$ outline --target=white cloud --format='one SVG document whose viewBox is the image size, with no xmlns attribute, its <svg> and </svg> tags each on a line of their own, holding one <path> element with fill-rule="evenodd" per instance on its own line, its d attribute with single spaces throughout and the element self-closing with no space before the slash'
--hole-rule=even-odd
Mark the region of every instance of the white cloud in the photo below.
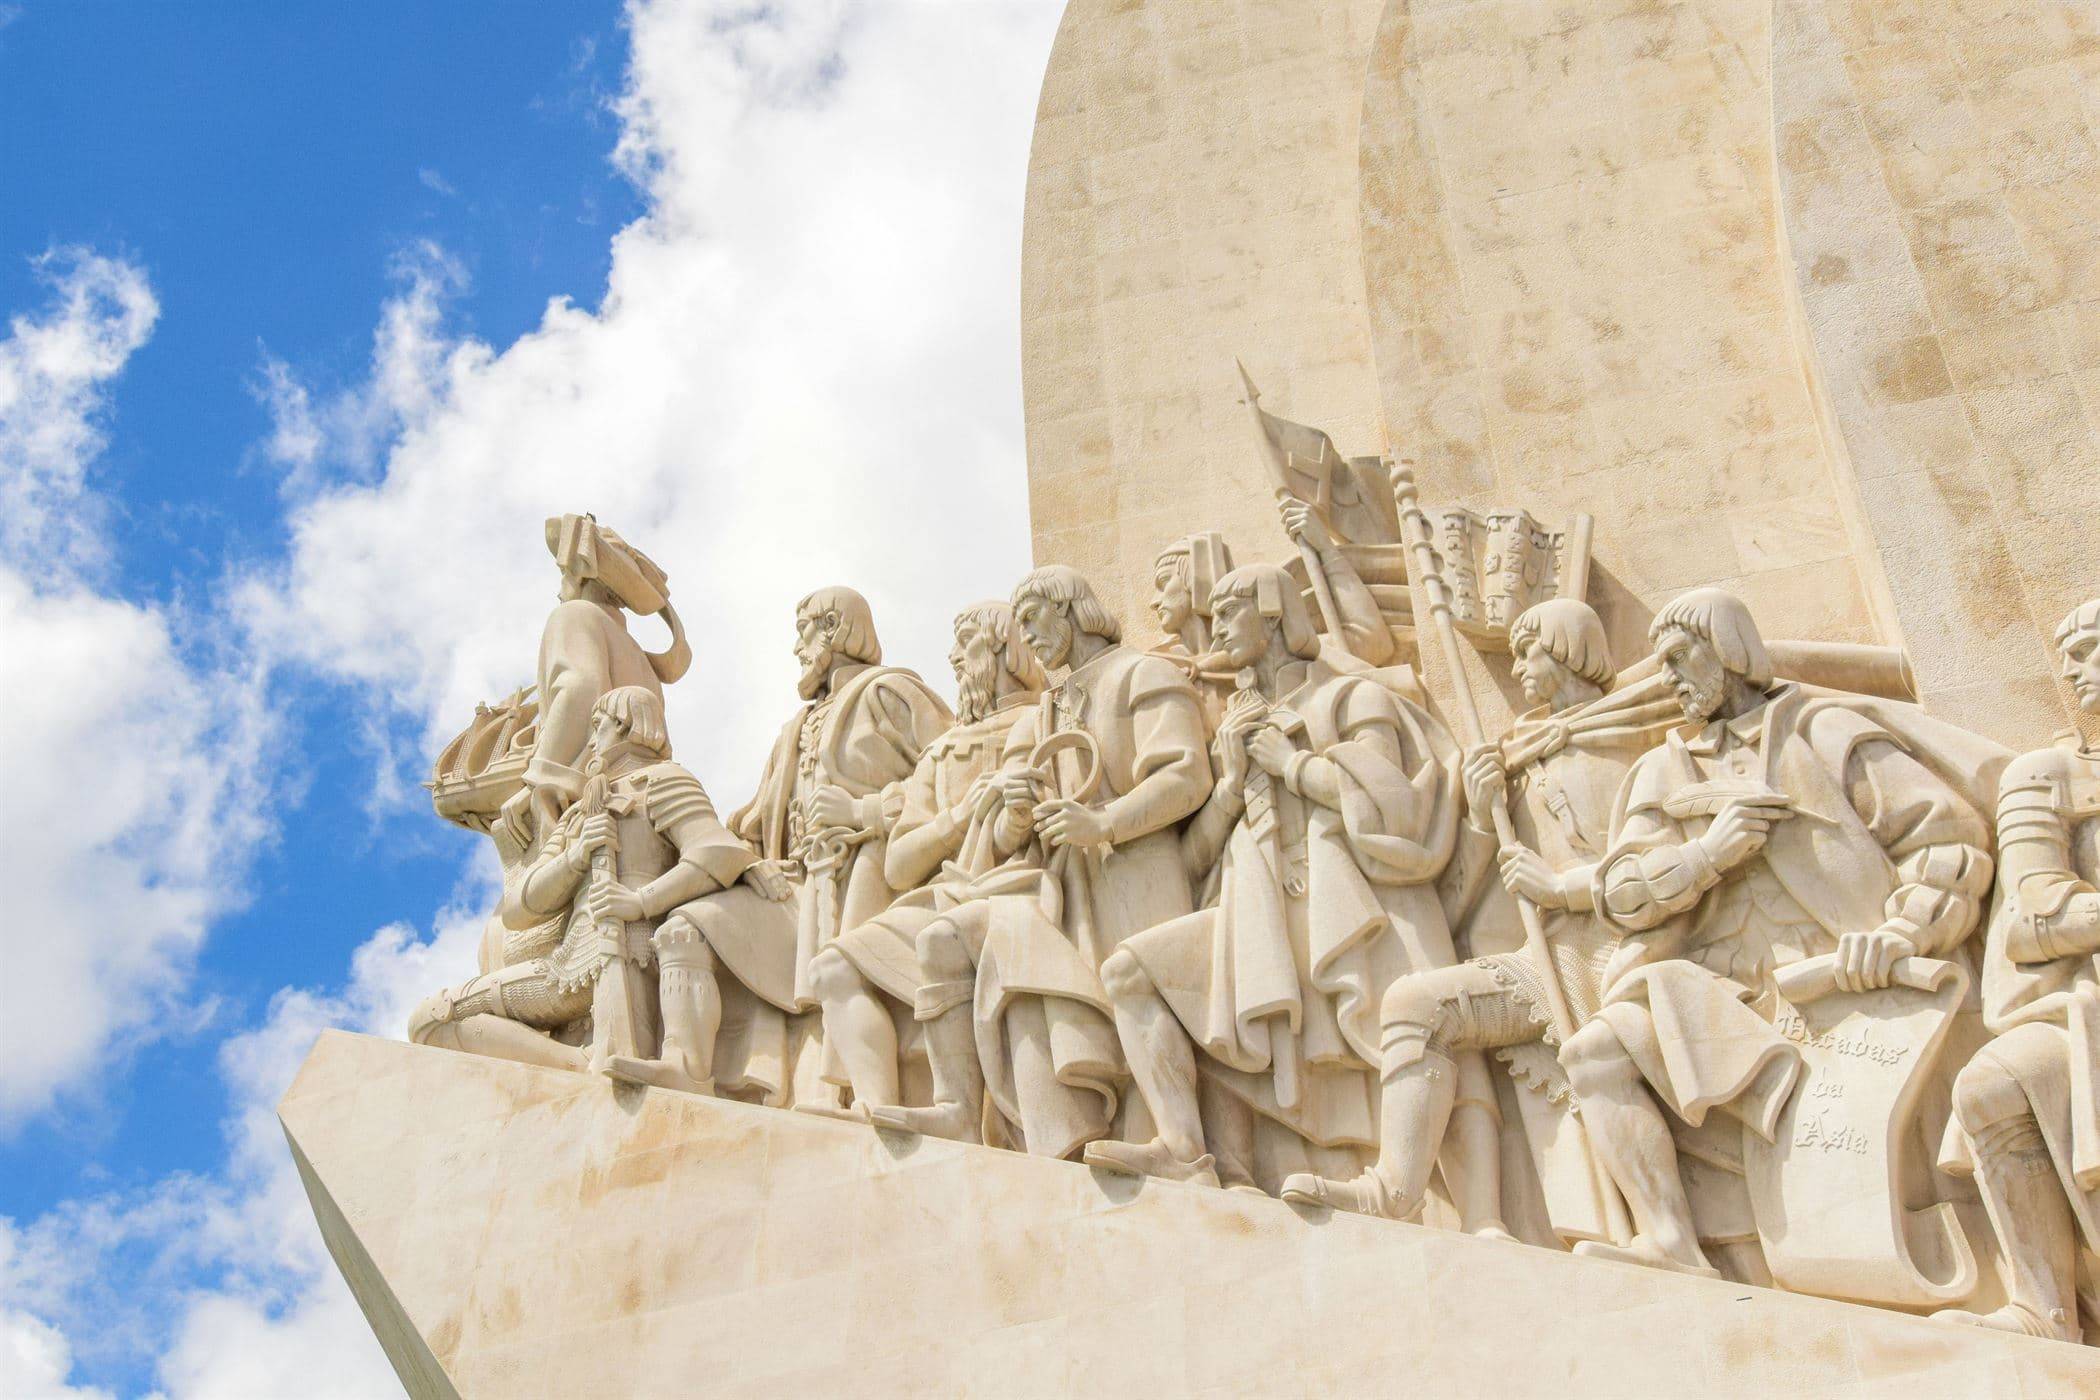
<svg viewBox="0 0 2100 1400">
<path fill-rule="evenodd" d="M 101 424 L 107 386 L 151 333 L 159 308 L 142 269 L 130 261 L 101 256 L 80 248 L 56 248 L 33 261 L 39 278 L 52 293 L 41 315 L 16 314 L 0 347 L 0 553 L 40 572 L 70 572 L 102 561 L 103 551 L 97 528 L 100 508 L 85 489 L 85 473 L 104 445 Z"/>
<path fill-rule="evenodd" d="M 670 696 L 679 754 L 731 805 L 749 793 L 771 735 L 792 707 L 791 606 L 811 586 L 846 581 L 870 595 L 889 654 L 944 684 L 948 621 L 962 604 L 1007 590 L 1029 562 L 1018 384 L 1018 255 L 1027 141 L 1057 4 L 756 6 L 696 1 L 636 5 L 618 159 L 647 192 L 648 214 L 618 233 L 604 302 L 595 314 L 558 299 L 535 331 L 502 351 L 449 334 L 439 316 L 446 283 L 413 271 L 377 336 L 371 381 L 351 399 L 382 404 L 399 431 L 377 474 L 318 483 L 293 512 L 290 562 L 245 594 L 246 617 L 275 647 L 400 709 L 426 746 L 524 678 L 557 580 L 539 537 L 545 515 L 590 509 L 657 557 L 695 637 L 695 670 Z"/>
<path fill-rule="evenodd" d="M 10 972 L 0 980 L 0 1133 L 47 1105 L 61 1092 L 109 1072 L 114 1053 L 155 1033 L 183 993 L 187 971 L 212 917 L 234 900 L 247 853 L 263 829 L 249 785 L 249 763 L 264 724 L 254 684 L 238 673 L 199 668 L 182 653 L 167 612 L 96 591 L 107 548 L 96 526 L 104 508 L 89 473 L 105 442 L 102 424 L 110 386 L 150 332 L 158 309 L 144 274 L 135 264 L 71 248 L 38 260 L 51 295 L 41 313 L 15 316 L 0 347 L 0 636 L 7 637 L 7 664 L 0 668 L 0 721 L 17 740 L 0 747 L 0 785 L 12 816 L 0 852 L 0 881 L 10 896 L 0 949 Z"/>
<path fill-rule="evenodd" d="M 30 1314 L 0 1309 L 0 1378 L 7 1382 L 7 1393 L 22 1400 L 108 1400 L 109 1392 L 96 1388 L 75 1388 L 66 1383 L 72 1368 L 72 1349 L 66 1337 L 57 1329 Z M 0 24 L 4 24 L 7 16 L 0 14 Z"/>
<path fill-rule="evenodd" d="M 283 565 L 256 566 L 232 596 L 233 623 L 257 657 L 351 684 L 379 729 L 406 727 L 423 747 L 527 675 L 556 578 L 539 540 L 544 515 L 590 509 L 655 555 L 692 630 L 698 660 L 670 700 L 680 755 L 730 804 L 749 792 L 773 731 L 793 706 L 790 608 L 810 586 L 847 581 L 870 595 L 891 657 L 941 679 L 951 614 L 975 597 L 1004 593 L 1029 562 L 1018 382 L 1018 260 L 1027 139 L 1058 2 L 755 6 L 736 0 L 637 0 L 618 160 L 645 188 L 648 214 L 616 235 L 608 284 L 596 312 L 557 299 L 535 331 L 500 350 L 452 332 L 443 314 L 460 274 L 436 247 L 410 249 L 376 330 L 369 379 L 345 392 L 317 393 L 266 357 L 256 388 L 278 429 L 258 450 L 285 470 L 291 542 Z M 323 1025 L 397 1034 L 415 998 L 470 971 L 487 873 L 477 867 L 430 939 L 389 927 L 360 946 L 340 992 L 281 991 L 261 1026 L 226 1043 L 220 1068 L 234 1095 L 226 1171 L 212 1179 L 172 1178 L 136 1195 L 71 1201 L 20 1228 L 0 1221 L 0 1307 L 59 1385 L 68 1355 L 158 1355 L 161 1384 L 174 1396 L 311 1394 L 317 1377 L 351 1395 L 387 1390 L 390 1374 L 319 1242 L 270 1108 Z M 240 791 L 240 746 L 215 740 L 208 689 L 172 643 L 163 614 L 133 607 L 122 653 L 83 643 L 83 656 L 164 657 L 128 745 L 170 790 Z M 160 946 L 177 968 L 223 892 L 203 801 L 140 809 L 130 829 L 165 832 L 145 850 L 75 837 L 74 853 L 184 852 L 169 886 L 189 898 Z M 32 607 L 129 607 L 77 591 L 49 596 L 17 581 Z M 199 746 L 221 761 L 187 774 L 176 759 Z M 77 881 L 52 886 L 61 913 L 78 906 Z"/>
</svg>

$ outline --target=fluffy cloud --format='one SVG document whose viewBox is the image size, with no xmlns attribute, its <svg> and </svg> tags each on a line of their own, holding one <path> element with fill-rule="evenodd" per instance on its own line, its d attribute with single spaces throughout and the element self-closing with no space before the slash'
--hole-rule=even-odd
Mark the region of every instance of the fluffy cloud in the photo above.
<svg viewBox="0 0 2100 1400">
<path fill-rule="evenodd" d="M 452 283 L 414 258 L 376 336 L 371 381 L 351 395 L 319 404 L 281 388 L 282 423 L 300 485 L 287 564 L 256 578 L 244 597 L 247 620 L 277 649 L 396 708 L 424 746 L 524 678 L 557 579 L 539 538 L 546 515 L 588 509 L 654 554 L 695 637 L 696 668 L 670 695 L 679 754 L 730 804 L 750 790 L 771 734 L 793 705 L 790 610 L 803 591 L 847 581 L 870 596 L 889 654 L 944 683 L 948 620 L 962 604 L 1006 591 L 1028 562 L 1018 363 L 1017 267 L 1027 139 L 1057 4 L 755 6 L 690 0 L 636 5 L 618 159 L 648 194 L 647 215 L 617 234 L 608 285 L 595 313 L 556 300 L 536 330 L 502 351 L 446 333 L 439 311 Z M 376 472 L 359 466 L 358 434 L 381 420 L 396 434 Z M 339 473 L 314 475 L 312 462 L 331 453 Z"/>
<path fill-rule="evenodd" d="M 112 1050 L 153 1034 L 181 994 L 186 972 L 214 914 L 235 897 L 245 857 L 261 830 L 247 784 L 248 764 L 262 724 L 255 688 L 238 675 L 199 668 L 182 653 L 166 612 L 97 591 L 106 551 L 98 529 L 103 501 L 90 482 L 110 386 L 151 330 L 158 308 L 143 272 L 130 262 L 69 249 L 39 260 L 50 298 L 40 314 L 16 316 L 0 349 L 0 635 L 7 637 L 8 663 L 0 669 L 0 716 L 16 741 L 0 747 L 0 785 L 14 814 L 0 858 L 10 906 L 0 945 L 10 972 L 0 983 L 0 1132 L 50 1103 L 58 1093 L 107 1069 Z"/>
<path fill-rule="evenodd" d="M 661 561 L 695 639 L 696 667 L 670 696 L 679 752 L 731 803 L 750 790 L 772 732 L 793 705 L 790 608 L 811 586 L 843 580 L 869 594 L 891 657 L 940 676 L 951 614 L 975 597 L 1004 593 L 1029 562 L 1018 382 L 1017 269 L 1027 141 L 1058 0 L 950 5 L 636 0 L 617 158 L 647 194 L 647 214 L 616 236 L 609 282 L 595 311 L 555 300 L 536 330 L 501 350 L 453 333 L 444 314 L 461 278 L 440 248 L 409 248 L 374 334 L 371 375 L 347 394 L 315 395 L 286 364 L 266 360 L 252 386 L 277 423 L 257 452 L 283 467 L 290 542 L 284 560 L 249 565 L 222 620 L 249 656 L 238 693 L 257 694 L 266 669 L 301 668 L 363 695 L 379 751 L 419 751 L 527 675 L 556 577 L 539 541 L 545 515 L 591 509 Z M 152 1355 L 170 1395 L 372 1394 L 392 1384 L 370 1334 L 322 1250 L 270 1109 L 318 1030 L 331 1025 L 396 1035 L 416 997 L 470 970 L 485 886 L 477 869 L 428 937 L 389 927 L 360 946 L 341 989 L 282 991 L 259 1027 L 226 1042 L 220 1070 L 235 1093 L 225 1172 L 120 1197 L 75 1200 L 22 1227 L 0 1221 L 0 1343 L 56 1388 L 77 1358 Z M 178 967 L 230 887 L 223 877 L 258 831 L 229 828 L 256 730 L 205 707 L 214 694 L 158 611 L 16 575 L 0 600 L 79 650 L 50 674 L 121 656 L 133 700 L 47 750 L 115 787 L 108 826 L 54 839 L 47 908 L 81 917 L 84 882 L 137 899 L 125 935 Z M 152 319 L 137 324 L 120 276 L 78 296 L 65 284 L 44 324 L 79 322 L 77 365 L 105 366 L 64 399 L 86 431 L 32 486 L 82 500 L 102 393 Z M 146 989 L 45 987 L 39 997 L 98 1005 L 103 1046 Z M 50 1093 L 24 1077 L 23 1110 Z M 118 753 L 136 782 L 102 771 Z"/>
</svg>

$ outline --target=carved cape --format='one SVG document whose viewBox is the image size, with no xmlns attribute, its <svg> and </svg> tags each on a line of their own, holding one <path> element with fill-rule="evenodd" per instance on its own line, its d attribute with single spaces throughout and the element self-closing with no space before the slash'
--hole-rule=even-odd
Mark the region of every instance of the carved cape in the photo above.
<svg viewBox="0 0 2100 1400">
<path fill-rule="evenodd" d="M 1264 773 L 1252 782 L 1270 795 L 1253 799 L 1227 839 L 1218 904 L 1138 934 L 1125 943 L 1196 1043 L 1217 1062 L 1216 1081 L 1264 1114 L 1323 1146 L 1374 1142 L 1379 1002 L 1398 976 L 1454 961 L 1451 939 L 1435 884 L 1453 850 L 1458 822 L 1458 749 L 1437 719 L 1373 681 L 1314 661 L 1275 708 L 1304 721 L 1300 745 L 1334 767 L 1342 796 L 1339 811 L 1310 801 Z"/>
</svg>

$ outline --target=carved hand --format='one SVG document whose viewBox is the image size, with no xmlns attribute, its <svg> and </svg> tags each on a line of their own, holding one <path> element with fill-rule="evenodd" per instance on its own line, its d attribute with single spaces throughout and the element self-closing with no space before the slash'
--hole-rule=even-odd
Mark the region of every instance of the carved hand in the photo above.
<svg viewBox="0 0 2100 1400">
<path fill-rule="evenodd" d="M 1012 812 L 1032 813 L 1038 799 L 1039 785 L 1047 783 L 1047 775 L 1041 771 L 1031 770 L 1003 773 L 999 778 L 1001 797 L 1006 808 Z"/>
<path fill-rule="evenodd" d="M 587 896 L 587 908 L 594 919 L 602 922 L 608 920 L 632 921 L 646 917 L 640 894 L 616 882 L 607 882 L 590 890 Z"/>
<path fill-rule="evenodd" d="M 1228 710 L 1219 725 L 1215 742 L 1221 771 L 1217 775 L 1217 785 L 1236 796 L 1242 793 L 1249 773 L 1248 738 L 1253 727 L 1260 722 L 1260 714 L 1235 708 Z"/>
<path fill-rule="evenodd" d="M 1503 852 L 1500 861 L 1500 873 L 1503 882 L 1510 892 L 1542 908 L 1555 909 L 1567 907 L 1557 874 L 1540 854 L 1521 846 L 1512 846 Z"/>
<path fill-rule="evenodd" d="M 746 869 L 742 879 L 764 898 L 772 902 L 785 902 L 793 896 L 793 886 L 778 861 L 761 860 Z"/>
<path fill-rule="evenodd" d="M 1112 845 L 1110 824 L 1106 815 L 1099 810 L 1070 799 L 1054 799 L 1038 804 L 1034 810 L 1034 826 L 1050 847 Z"/>
<path fill-rule="evenodd" d="M 1915 945 L 1903 935 L 1885 930 L 1847 932 L 1839 938 L 1834 979 L 1839 990 L 1847 992 L 1862 992 L 1888 987 L 1892 982 L 1893 967 L 1898 959 L 1916 953 Z"/>
<path fill-rule="evenodd" d="M 1296 746 L 1283 733 L 1272 726 L 1262 724 L 1253 731 L 1247 745 L 1249 755 L 1255 764 L 1273 777 L 1281 778 L 1289 761 L 1297 751 Z"/>
<path fill-rule="evenodd" d="M 981 774 L 971 785 L 957 809 L 965 821 L 986 821 L 997 813 L 1003 804 L 1004 796 L 1000 776 L 996 773 Z"/>
<path fill-rule="evenodd" d="M 1324 554 L 1333 548 L 1333 539 L 1315 511 L 1304 501 L 1287 495 L 1280 500 L 1280 511 L 1284 528 L 1295 543 L 1307 545 Z"/>
<path fill-rule="evenodd" d="M 1506 801 L 1507 776 L 1499 745 L 1483 744 L 1468 751 L 1464 761 L 1463 778 L 1469 811 L 1473 816 L 1475 826 L 1484 831 L 1493 829 L 1492 811 L 1497 804 Z"/>
<path fill-rule="evenodd" d="M 566 858 L 571 869 L 580 873 L 588 868 L 592 854 L 598 849 L 612 844 L 615 838 L 615 829 L 611 816 L 601 813 L 585 818 L 576 837 L 567 849 Z"/>
<path fill-rule="evenodd" d="M 864 828 L 858 808 L 858 803 L 845 789 L 835 785 L 826 785 L 818 787 L 811 796 L 808 809 L 809 824 L 815 829 L 840 828 L 857 832 Z"/>
<path fill-rule="evenodd" d="M 1788 807 L 1768 799 L 1738 799 L 1723 808 L 1707 831 L 1698 839 L 1717 868 L 1724 871 L 1735 868 L 1759 852 L 1765 843 L 1774 823 L 1792 815 Z"/>
</svg>

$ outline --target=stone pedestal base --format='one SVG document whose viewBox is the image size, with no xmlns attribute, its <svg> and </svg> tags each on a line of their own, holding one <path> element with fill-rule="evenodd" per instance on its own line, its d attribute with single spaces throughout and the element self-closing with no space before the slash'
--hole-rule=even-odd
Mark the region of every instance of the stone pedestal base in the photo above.
<svg viewBox="0 0 2100 1400">
<path fill-rule="evenodd" d="M 369 1038 L 325 1034 L 278 1109 L 327 1242 L 410 1392 L 418 1396 L 856 1395 L 1393 1395 L 1574 1398 L 1593 1395 L 2037 1396 L 2100 1395 L 2100 1354 L 1831 1302 L 1694 1279 L 1397 1224 L 1299 1211 L 1274 1200 L 1092 1173 L 1087 1168 Z"/>
</svg>

